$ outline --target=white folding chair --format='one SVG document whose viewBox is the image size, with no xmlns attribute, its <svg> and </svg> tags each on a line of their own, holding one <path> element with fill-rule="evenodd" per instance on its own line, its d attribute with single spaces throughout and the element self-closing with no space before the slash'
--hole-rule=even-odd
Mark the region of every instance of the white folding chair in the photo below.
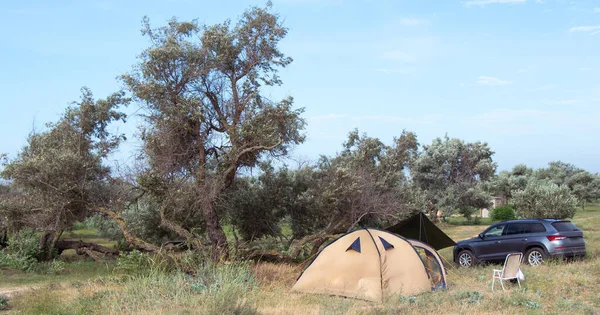
<svg viewBox="0 0 600 315">
<path fill-rule="evenodd" d="M 501 285 L 503 290 L 505 290 L 503 283 L 503 280 L 507 280 L 516 279 L 518 283 L 519 287 L 521 287 L 520 282 L 519 276 L 520 270 L 520 266 L 523 255 L 522 253 L 510 253 L 506 257 L 503 269 L 500 270 L 496 269 L 493 270 L 493 274 L 492 291 L 494 290 L 494 284 L 496 279 L 500 280 Z"/>
</svg>

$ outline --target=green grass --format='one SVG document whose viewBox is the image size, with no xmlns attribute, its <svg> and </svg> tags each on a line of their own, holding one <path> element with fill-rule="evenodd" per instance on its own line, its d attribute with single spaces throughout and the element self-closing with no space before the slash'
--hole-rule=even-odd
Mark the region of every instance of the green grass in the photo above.
<svg viewBox="0 0 600 315">
<path fill-rule="evenodd" d="M 105 264 L 98 263 L 94 261 L 76 261 L 78 262 L 65 263 L 65 269 L 61 272 L 57 274 L 50 274 L 28 273 L 14 270 L 4 269 L 0 269 L 0 288 L 16 287 L 21 286 L 36 286 L 45 284 L 58 282 L 83 281 L 94 278 L 110 275 L 114 267 L 114 262 L 110 262 Z"/>
<path fill-rule="evenodd" d="M 204 267 L 195 278 L 174 270 L 169 272 L 156 268 L 145 268 L 152 271 L 126 275 L 109 265 L 87 262 L 76 265 L 67 264 L 68 272 L 61 276 L 20 275 L 11 283 L 43 283 L 42 287 L 13 298 L 8 304 L 16 311 L 27 314 L 48 313 L 60 314 L 79 313 L 148 313 L 159 314 L 228 313 L 251 314 L 258 312 L 266 314 L 453 314 L 489 313 L 494 314 L 597 314 L 600 307 L 600 244 L 600 203 L 586 206 L 586 211 L 578 211 L 573 222 L 584 231 L 588 252 L 585 259 L 567 263 L 557 260 L 549 261 L 541 267 L 522 266 L 526 278 L 521 289 L 509 283 L 507 291 L 491 291 L 491 280 L 493 265 L 479 266 L 472 268 L 449 268 L 449 289 L 426 293 L 412 297 L 391 296 L 381 304 L 331 296 L 292 293 L 288 291 L 301 270 L 300 266 L 281 264 L 226 264 Z M 442 229 L 456 240 L 472 237 L 485 229 L 484 225 L 463 225 L 441 224 Z M 439 251 L 446 259 L 451 260 L 452 248 Z"/>
</svg>

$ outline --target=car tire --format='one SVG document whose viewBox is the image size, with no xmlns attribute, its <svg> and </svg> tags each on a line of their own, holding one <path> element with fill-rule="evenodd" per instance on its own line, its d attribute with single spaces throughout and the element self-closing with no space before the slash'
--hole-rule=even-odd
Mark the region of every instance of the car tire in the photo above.
<svg viewBox="0 0 600 315">
<path fill-rule="evenodd" d="M 538 247 L 534 247 L 527 250 L 527 251 L 525 255 L 525 262 L 530 265 L 534 266 L 538 266 L 543 264 L 543 262 L 547 256 L 545 252 L 542 248 Z"/>
<path fill-rule="evenodd" d="M 471 251 L 469 250 L 463 250 L 461 251 L 460 251 L 457 257 L 457 262 L 459 266 L 464 267 L 468 267 L 466 268 L 473 266 L 475 263 L 475 258 Z"/>
</svg>

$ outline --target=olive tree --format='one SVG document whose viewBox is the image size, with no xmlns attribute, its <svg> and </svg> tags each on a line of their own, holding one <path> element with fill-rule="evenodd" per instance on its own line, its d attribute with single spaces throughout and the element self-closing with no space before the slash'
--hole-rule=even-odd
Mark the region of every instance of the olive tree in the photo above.
<svg viewBox="0 0 600 315">
<path fill-rule="evenodd" d="M 571 218 L 574 216 L 577 202 L 577 198 L 570 192 L 569 188 L 565 185 L 560 186 L 552 182 L 543 180 L 533 180 L 522 190 L 516 191 L 513 196 L 512 202 L 516 208 L 517 215 L 523 218 L 549 218 L 558 219 Z"/>
<path fill-rule="evenodd" d="M 376 138 L 361 135 L 355 130 L 349 134 L 348 140 L 343 144 L 343 150 L 333 157 L 322 157 L 314 167 L 311 183 L 300 196 L 308 204 L 312 207 L 309 213 L 310 223 L 307 227 L 311 233 L 293 242 L 290 252 L 294 258 L 306 243 L 313 243 L 311 253 L 315 253 L 322 243 L 334 235 L 348 231 L 360 225 L 382 225 L 386 222 L 405 217 L 415 209 L 411 204 L 408 179 L 405 173 L 407 167 L 416 155 L 418 145 L 415 133 L 403 131 L 400 136 L 395 138 L 392 145 L 387 145 Z M 302 215 L 307 216 L 306 210 Z"/>
<path fill-rule="evenodd" d="M 129 102 L 122 92 L 112 94 L 107 99 L 94 100 L 92 93 L 83 87 L 81 101 L 68 108 L 58 122 L 47 124 L 47 130 L 42 132 L 32 132 L 27 139 L 27 144 L 14 159 L 7 161 L 0 175 L 11 182 L 11 187 L 18 194 L 14 196 L 12 205 L 3 207 L 14 217 L 18 216 L 19 226 L 28 226 L 42 232 L 40 240 L 41 259 L 50 259 L 63 232 L 71 227 L 73 222 L 82 220 L 95 211 L 110 203 L 110 197 L 108 193 L 110 169 L 102 162 L 119 144 L 124 136 L 111 134 L 108 130 L 108 126 L 111 122 L 125 119 L 125 115 L 117 109 Z"/>
<path fill-rule="evenodd" d="M 493 176 L 497 166 L 492 159 L 493 153 L 486 143 L 477 142 L 467 143 L 462 140 L 445 136 L 445 139 L 437 138 L 433 140 L 432 144 L 423 146 L 423 150 L 411 166 L 410 171 L 414 184 L 422 193 L 427 201 L 427 207 L 432 216 L 433 220 L 437 219 L 438 212 L 441 208 L 447 211 L 469 207 L 475 207 L 480 208 L 490 206 L 490 197 L 483 184 Z"/>
<path fill-rule="evenodd" d="M 228 244 L 221 224 L 218 203 L 241 169 L 254 166 L 264 155 L 285 156 L 291 146 L 301 143 L 305 139 L 301 133 L 305 123 L 301 117 L 302 109 L 293 109 L 293 99 L 288 97 L 278 101 L 271 100 L 264 95 L 264 88 L 283 84 L 276 72 L 293 61 L 277 47 L 287 32 L 278 15 L 269 12 L 270 4 L 266 9 L 254 7 L 244 12 L 235 25 L 228 21 L 214 25 L 200 26 L 196 21 L 182 22 L 172 19 L 166 26 L 155 29 L 150 27 L 148 20 L 144 19 L 143 34 L 149 38 L 151 46 L 142 52 L 139 63 L 131 73 L 123 76 L 123 81 L 146 111 L 146 122 L 142 134 L 149 163 L 146 177 L 152 185 L 146 186 L 155 194 L 161 202 L 161 224 L 184 238 L 200 243 L 200 236 L 184 226 L 174 215 L 178 210 L 168 201 L 179 185 L 174 183 L 192 183 L 195 187 L 195 208 L 191 211 L 202 216 L 215 259 L 228 257 Z"/>
</svg>

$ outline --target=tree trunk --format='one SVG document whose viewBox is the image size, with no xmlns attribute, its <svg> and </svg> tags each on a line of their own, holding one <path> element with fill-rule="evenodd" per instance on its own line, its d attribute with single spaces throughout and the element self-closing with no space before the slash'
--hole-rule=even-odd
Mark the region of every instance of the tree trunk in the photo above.
<svg viewBox="0 0 600 315">
<path fill-rule="evenodd" d="M 54 258 L 54 251 L 56 247 L 56 245 L 62 235 L 63 231 L 64 230 L 60 229 L 55 232 L 53 237 L 50 242 L 49 247 L 48 255 L 47 259 L 50 260 L 53 258 Z"/>
<path fill-rule="evenodd" d="M 229 259 L 228 244 L 227 239 L 220 223 L 215 207 L 214 208 L 215 191 L 220 191 L 220 189 L 210 190 L 210 186 L 207 186 L 207 182 L 208 178 L 206 170 L 207 165 L 206 152 L 204 147 L 205 141 L 201 141 L 200 152 L 200 157 L 199 164 L 196 175 L 196 182 L 198 189 L 198 195 L 200 199 L 200 203 L 202 210 L 203 218 L 205 222 L 209 238 L 211 242 L 212 253 L 212 261 L 217 262 Z M 223 185 L 222 188 L 226 187 L 227 178 L 223 178 L 218 183 L 218 185 Z"/>
<path fill-rule="evenodd" d="M 146 252 L 154 252 L 158 250 L 158 247 L 152 244 L 148 243 L 132 234 L 127 228 L 125 220 L 119 215 L 115 212 L 102 207 L 97 207 L 99 208 L 93 209 L 97 212 L 103 213 L 111 217 L 119 226 L 128 244 L 134 247 L 135 249 Z"/>
<path fill-rule="evenodd" d="M 427 206 L 431 217 L 431 221 L 434 223 L 437 223 L 438 221 L 438 216 L 439 210 L 432 202 L 428 202 L 428 204 Z"/>
<path fill-rule="evenodd" d="M 199 249 L 204 247 L 201 240 L 196 236 L 184 228 L 172 221 L 166 218 L 165 209 L 164 207 L 161 207 L 159 212 L 160 212 L 161 223 L 159 224 L 163 227 L 173 232 L 179 236 L 186 239 L 187 242 L 192 244 L 188 244 L 188 246 L 193 247 Z"/>
<path fill-rule="evenodd" d="M 221 225 L 217 214 L 213 204 L 209 201 L 204 201 L 202 207 L 202 211 L 204 220 L 205 220 L 208 233 L 212 248 L 212 257 L 213 261 L 217 262 L 222 260 L 226 260 L 229 258 L 228 245 L 227 239 Z"/>
<path fill-rule="evenodd" d="M 40 237 L 38 248 L 39 250 L 39 256 L 37 257 L 38 261 L 48 261 L 52 251 L 49 247 L 50 247 L 50 238 L 53 234 L 53 232 L 51 231 L 44 231 Z"/>
</svg>

